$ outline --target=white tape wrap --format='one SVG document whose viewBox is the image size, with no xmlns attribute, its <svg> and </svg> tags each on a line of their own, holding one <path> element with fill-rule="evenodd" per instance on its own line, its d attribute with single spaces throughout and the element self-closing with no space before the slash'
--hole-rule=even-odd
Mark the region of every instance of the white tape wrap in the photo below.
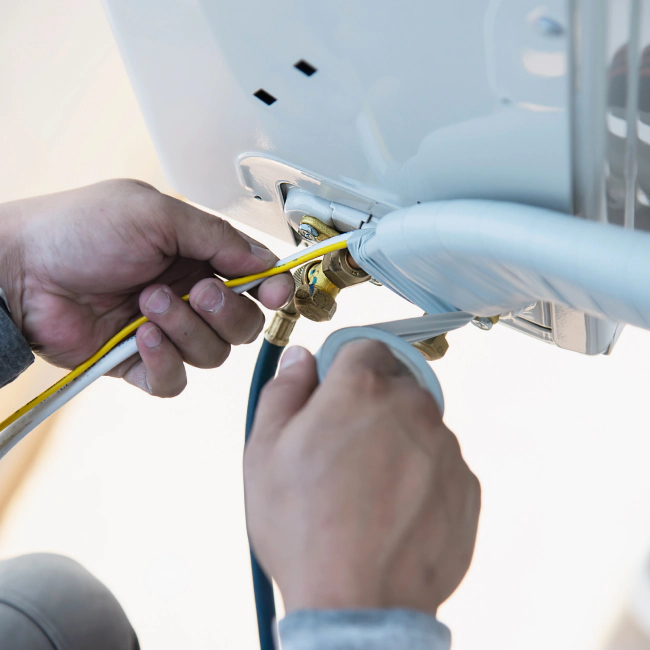
<svg viewBox="0 0 650 650">
<path fill-rule="evenodd" d="M 576 218 L 539 208 L 498 201 L 458 200 L 427 203 L 398 210 L 378 220 L 375 227 L 367 226 L 351 234 L 347 244 L 356 262 L 374 278 L 429 313 L 462 309 L 479 316 L 489 316 L 519 309 L 539 300 L 565 305 L 593 315 L 650 329 L 650 233 Z"/>
<path fill-rule="evenodd" d="M 319 379 L 323 380 L 335 358 L 344 346 L 354 341 L 371 339 L 381 341 L 389 347 L 393 355 L 410 370 L 421 387 L 429 391 L 436 401 L 441 413 L 444 414 L 444 400 L 441 387 L 435 374 L 421 354 L 407 342 L 398 336 L 383 329 L 378 329 L 373 326 L 353 327 L 341 329 L 331 334 L 326 340 L 316 355 Z"/>
</svg>

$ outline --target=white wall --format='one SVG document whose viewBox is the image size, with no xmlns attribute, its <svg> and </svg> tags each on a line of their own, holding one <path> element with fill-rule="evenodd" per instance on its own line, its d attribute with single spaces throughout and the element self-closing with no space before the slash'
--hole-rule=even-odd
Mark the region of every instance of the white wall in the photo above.
<svg viewBox="0 0 650 650">
<path fill-rule="evenodd" d="M 453 628 L 456 650 L 565 648 L 591 650 L 604 641 L 644 558 L 650 537 L 650 438 L 648 434 L 650 334 L 627 329 L 612 357 L 588 358 L 559 350 L 498 327 L 488 334 L 471 327 L 450 336 L 451 350 L 436 367 L 446 393 L 448 424 L 457 432 L 468 460 L 482 481 L 484 506 L 475 561 L 466 582 L 440 613 Z M 256 345 L 236 349 L 226 367 L 216 371 L 189 370 L 189 388 L 176 400 L 158 401 L 112 379 L 101 380 L 65 410 L 29 481 L 23 486 L 0 527 L 0 556 L 45 549 L 68 554 L 84 563 L 113 589 L 130 616 L 146 649 L 256 648 L 256 633 L 248 567 L 240 469 L 246 396 Z M 0 200 L 59 190 L 111 177 L 135 176 L 165 189 L 161 173 L 98 0 L 5 1 L 0 29 Z M 295 340 L 315 350 L 332 328 L 418 313 L 384 290 L 366 285 L 343 294 L 334 325 L 299 324 Z M 288 249 L 266 239 L 280 254 Z"/>
</svg>

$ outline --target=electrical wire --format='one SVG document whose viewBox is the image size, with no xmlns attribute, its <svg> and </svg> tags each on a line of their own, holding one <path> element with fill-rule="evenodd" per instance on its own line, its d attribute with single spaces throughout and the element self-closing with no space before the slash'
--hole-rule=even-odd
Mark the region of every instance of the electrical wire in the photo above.
<svg viewBox="0 0 650 650">
<path fill-rule="evenodd" d="M 114 349 L 78 377 L 49 397 L 40 402 L 21 417 L 0 431 L 0 459 L 25 437 L 32 430 L 97 379 L 120 363 L 138 352 L 135 337 L 133 336 L 117 345 Z"/>
<path fill-rule="evenodd" d="M 37 418 L 24 418 L 39 405 L 51 398 L 75 380 L 80 380 L 80 385 L 74 393 L 75 395 L 97 378 L 96 372 L 83 378 L 81 377 L 101 359 L 110 355 L 103 364 L 103 375 L 137 351 L 134 338 L 130 348 L 126 348 L 116 355 L 111 355 L 111 351 L 141 325 L 149 320 L 142 316 L 121 330 L 88 359 L 61 379 L 0 423 L 0 458 L 23 437 L 37 425 L 33 423 Z M 305 251 L 299 251 L 279 261 L 275 267 L 264 272 L 226 281 L 225 285 L 239 293 L 250 290 L 267 278 L 280 274 L 323 255 L 346 247 L 349 233 L 345 233 L 310 247 Z M 67 391 L 53 403 L 59 405 L 54 408 L 50 405 L 43 413 L 48 412 L 39 421 L 41 421 L 74 396 Z M 20 431 L 13 428 L 11 435 L 5 435 L 5 429 L 21 421 Z M 122 357 L 128 350 L 132 350 L 131 354 L 123 358 Z M 182 298 L 188 300 L 189 294 Z M 29 431 L 22 431 L 27 426 Z"/>
<path fill-rule="evenodd" d="M 53 394 L 37 404 L 23 415 L 0 431 L 0 459 L 31 431 L 48 417 L 99 378 L 127 359 L 138 353 L 135 335 L 119 343 L 109 352 L 89 368 Z M 247 285 L 233 288 L 234 293 L 242 293 Z M 259 280 L 251 284 L 259 283 L 263 280 Z"/>
</svg>

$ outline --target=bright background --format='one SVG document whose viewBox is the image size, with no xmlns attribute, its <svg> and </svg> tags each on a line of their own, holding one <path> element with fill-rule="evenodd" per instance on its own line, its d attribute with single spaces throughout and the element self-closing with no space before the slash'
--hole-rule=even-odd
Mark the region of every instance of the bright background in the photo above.
<svg viewBox="0 0 650 650">
<path fill-rule="evenodd" d="M 461 441 L 466 458 L 482 481 L 484 504 L 475 561 L 463 585 L 439 614 L 453 629 L 455 650 L 643 648 L 642 628 L 650 619 L 650 597 L 635 595 L 650 542 L 650 438 L 648 434 L 650 334 L 628 327 L 611 357 L 588 358 L 556 349 L 498 326 L 489 334 L 470 327 L 450 336 L 451 350 L 435 367 L 447 398 L 446 420 Z M 115 592 L 139 633 L 143 650 L 257 648 L 244 522 L 241 471 L 242 438 L 247 389 L 258 346 L 236 348 L 226 366 L 216 371 L 189 370 L 189 388 L 177 400 L 155 400 L 114 379 L 100 380 L 54 419 L 38 454 L 23 458 L 17 449 L 0 465 L 0 479 L 27 467 L 24 480 L 13 482 L 13 498 L 0 514 L 0 557 L 41 550 L 62 553 L 80 560 Z M 70 188 L 113 177 L 136 177 L 168 191 L 99 0 L 4 0 L 0 32 L 0 202 Z M 381 288 L 365 286 L 343 293 L 334 324 L 300 323 L 294 340 L 315 350 L 333 328 L 418 313 Z M 5 415 L 59 373 L 39 363 L 0 395 L 0 409 Z M 257 234 L 280 255 L 289 247 Z M 625 646 L 621 638 L 638 639 Z"/>
</svg>

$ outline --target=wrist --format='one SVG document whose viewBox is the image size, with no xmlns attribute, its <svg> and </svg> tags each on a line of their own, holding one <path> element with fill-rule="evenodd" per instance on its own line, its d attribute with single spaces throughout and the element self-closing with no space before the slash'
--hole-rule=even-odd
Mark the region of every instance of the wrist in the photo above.
<svg viewBox="0 0 650 650">
<path fill-rule="evenodd" d="M 22 330 L 22 280 L 23 276 L 21 260 L 22 256 L 19 232 L 20 217 L 17 202 L 6 204 L 0 205 L 0 287 L 4 294 L 4 299 L 9 309 L 11 317 L 18 328 Z"/>
<path fill-rule="evenodd" d="M 382 597 L 381 590 L 375 580 L 352 579 L 349 575 L 331 575 L 319 577 L 307 574 L 306 579 L 299 581 L 295 584 L 289 585 L 286 591 L 281 588 L 286 612 L 305 610 L 357 610 L 380 609 L 387 607 L 386 599 Z"/>
</svg>

